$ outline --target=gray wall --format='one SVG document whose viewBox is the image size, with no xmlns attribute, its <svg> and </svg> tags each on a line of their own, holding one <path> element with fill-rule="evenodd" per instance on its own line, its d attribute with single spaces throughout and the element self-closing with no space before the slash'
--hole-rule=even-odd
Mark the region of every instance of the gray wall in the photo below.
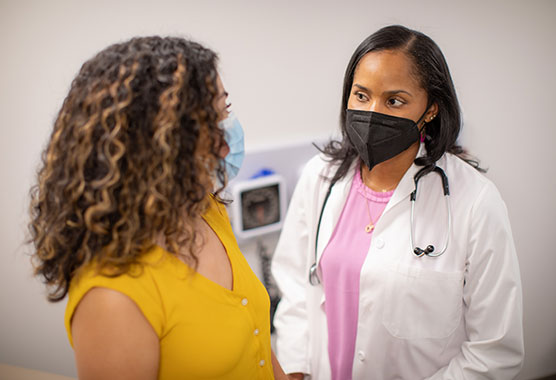
<svg viewBox="0 0 556 380">
<path fill-rule="evenodd" d="M 245 128 L 248 149 L 330 136 L 337 128 L 342 75 L 352 51 L 361 40 L 381 26 L 400 22 L 429 34 L 442 47 L 452 71 L 464 113 L 465 125 L 461 141 L 490 168 L 488 176 L 496 182 L 508 206 L 521 266 L 524 291 L 526 359 L 521 380 L 556 372 L 556 275 L 556 256 L 549 239 L 554 234 L 556 203 L 555 149 L 556 131 L 553 113 L 556 102 L 554 64 L 556 57 L 556 1 L 474 1 L 460 2 L 399 0 L 395 2 L 373 1 L 155 1 L 0 1 L 0 211 L 0 362 L 75 376 L 74 359 L 63 328 L 64 303 L 47 304 L 40 282 L 32 278 L 25 238 L 27 196 L 39 158 L 57 112 L 73 78 L 83 62 L 108 44 L 140 34 L 174 34 L 190 36 L 220 52 L 223 79 L 232 97 L 235 109 Z"/>
</svg>

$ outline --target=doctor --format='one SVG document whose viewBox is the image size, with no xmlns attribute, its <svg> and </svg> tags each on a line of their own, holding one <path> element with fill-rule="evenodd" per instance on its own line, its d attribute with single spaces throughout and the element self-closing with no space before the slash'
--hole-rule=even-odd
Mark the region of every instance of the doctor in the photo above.
<svg viewBox="0 0 556 380">
<path fill-rule="evenodd" d="M 275 317 L 278 359 L 291 379 L 345 380 L 350 379 L 513 379 L 520 370 L 524 354 L 522 328 L 522 296 L 519 269 L 506 208 L 496 187 L 480 173 L 481 169 L 456 142 L 461 126 L 459 106 L 447 64 L 438 46 L 427 36 L 401 26 L 390 26 L 379 30 L 361 43 L 351 58 L 345 74 L 341 115 L 342 141 L 332 141 L 307 164 L 294 193 L 273 261 L 273 273 L 283 294 Z M 415 203 L 410 201 L 411 193 L 417 188 Z"/>
</svg>

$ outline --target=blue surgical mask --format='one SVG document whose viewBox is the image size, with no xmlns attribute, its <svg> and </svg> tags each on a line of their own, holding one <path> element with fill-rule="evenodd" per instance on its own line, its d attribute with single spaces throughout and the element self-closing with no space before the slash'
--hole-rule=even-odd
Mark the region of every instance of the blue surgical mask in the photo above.
<svg viewBox="0 0 556 380">
<path fill-rule="evenodd" d="M 224 159 L 227 176 L 227 179 L 230 180 L 237 176 L 243 162 L 245 153 L 244 150 L 244 133 L 241 124 L 233 112 L 230 112 L 227 118 L 219 122 L 219 126 L 224 130 L 225 134 L 224 138 L 230 150 L 226 157 Z"/>
</svg>

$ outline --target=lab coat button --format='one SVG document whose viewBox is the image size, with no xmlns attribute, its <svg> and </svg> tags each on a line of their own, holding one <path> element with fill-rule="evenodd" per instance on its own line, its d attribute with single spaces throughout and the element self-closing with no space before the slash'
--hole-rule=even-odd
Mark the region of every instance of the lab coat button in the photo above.
<svg viewBox="0 0 556 380">
<path fill-rule="evenodd" d="M 265 362 L 265 360 L 260 360 L 259 364 L 262 368 L 264 366 Z"/>
<path fill-rule="evenodd" d="M 382 249 L 384 247 L 385 243 L 383 239 L 381 238 L 377 238 L 376 241 L 376 245 L 378 249 Z"/>
<path fill-rule="evenodd" d="M 359 351 L 357 355 L 359 360 L 362 361 L 366 360 L 365 359 L 365 353 L 363 351 Z"/>
<path fill-rule="evenodd" d="M 257 336 L 259 335 L 259 329 L 255 329 L 254 331 L 254 335 Z"/>
<path fill-rule="evenodd" d="M 241 304 L 244 306 L 245 306 L 249 303 L 248 302 L 247 298 L 244 298 L 241 300 Z"/>
</svg>

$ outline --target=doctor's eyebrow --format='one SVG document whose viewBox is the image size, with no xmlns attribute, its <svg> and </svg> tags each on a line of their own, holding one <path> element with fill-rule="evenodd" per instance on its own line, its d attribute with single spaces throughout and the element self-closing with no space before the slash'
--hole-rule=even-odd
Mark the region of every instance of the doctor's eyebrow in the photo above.
<svg viewBox="0 0 556 380">
<path fill-rule="evenodd" d="M 372 92 L 366 87 L 359 84 L 355 83 L 354 82 L 353 87 L 355 87 L 359 88 L 359 89 L 369 93 Z"/>
<path fill-rule="evenodd" d="M 396 90 L 385 91 L 384 94 L 387 95 L 394 95 L 402 93 L 412 97 L 414 96 L 409 92 L 405 90 L 399 89 Z"/>
<path fill-rule="evenodd" d="M 407 95 L 412 97 L 413 95 L 409 92 L 405 90 L 401 89 L 396 89 L 394 90 L 385 91 L 384 94 L 387 95 L 394 95 L 402 93 L 407 94 Z M 359 88 L 359 89 L 368 93 L 372 93 L 372 91 L 368 88 L 364 86 L 357 83 L 354 83 L 353 86 Z"/>
</svg>

